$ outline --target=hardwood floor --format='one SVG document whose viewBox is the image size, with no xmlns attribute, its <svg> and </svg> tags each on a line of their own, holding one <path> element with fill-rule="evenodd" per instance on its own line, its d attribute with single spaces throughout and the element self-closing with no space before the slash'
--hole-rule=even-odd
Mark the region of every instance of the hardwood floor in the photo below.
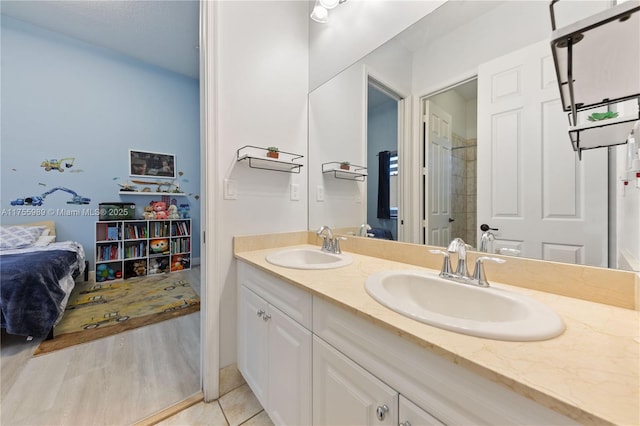
<svg viewBox="0 0 640 426">
<path fill-rule="evenodd" d="M 27 425 L 128 425 L 170 406 L 200 391 L 200 313 L 198 312 L 84 344 L 71 347 L 36 357 L 31 356 L 40 341 L 26 342 L 24 338 L 3 334 L 0 346 L 1 400 L 0 424 L 4 426 Z M 199 267 L 182 273 L 193 285 L 199 294 Z"/>
</svg>

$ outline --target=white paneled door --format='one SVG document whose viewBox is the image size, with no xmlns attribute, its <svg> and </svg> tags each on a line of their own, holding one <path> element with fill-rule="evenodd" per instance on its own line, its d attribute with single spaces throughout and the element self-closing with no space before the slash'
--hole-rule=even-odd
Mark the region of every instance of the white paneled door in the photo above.
<svg viewBox="0 0 640 426">
<path fill-rule="evenodd" d="M 424 110 L 425 140 L 425 149 L 427 169 L 428 192 L 425 193 L 425 202 L 426 220 L 424 225 L 426 230 L 425 235 L 425 244 L 437 246 L 447 246 L 451 238 L 451 178 L 452 116 L 437 105 L 431 101 L 425 100 Z"/>
<path fill-rule="evenodd" d="M 607 267 L 607 151 L 603 149 L 585 151 L 581 162 L 572 149 L 567 132 L 567 115 L 562 111 L 549 41 L 542 41 L 479 66 L 478 74 L 478 187 L 477 191 L 478 225 L 485 223 L 497 229 L 494 249 L 507 248 L 519 250 L 522 256 L 547 260 Z"/>
</svg>

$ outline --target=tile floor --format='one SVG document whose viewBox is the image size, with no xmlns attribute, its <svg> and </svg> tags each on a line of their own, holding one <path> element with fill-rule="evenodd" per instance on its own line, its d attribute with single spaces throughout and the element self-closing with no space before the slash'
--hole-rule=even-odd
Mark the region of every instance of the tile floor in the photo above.
<svg viewBox="0 0 640 426">
<path fill-rule="evenodd" d="M 234 364 L 224 368 L 220 372 L 220 391 L 221 397 L 216 401 L 209 403 L 201 402 L 190 407 L 159 423 L 160 426 L 173 426 L 182 425 L 197 426 L 201 425 L 226 426 L 273 426 L 272 422 L 244 380 Z"/>
</svg>

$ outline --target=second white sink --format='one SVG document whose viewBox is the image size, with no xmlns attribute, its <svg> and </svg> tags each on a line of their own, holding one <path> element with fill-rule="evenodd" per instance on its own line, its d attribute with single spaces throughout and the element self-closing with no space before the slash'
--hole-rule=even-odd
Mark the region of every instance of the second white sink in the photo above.
<svg viewBox="0 0 640 426">
<path fill-rule="evenodd" d="M 266 260 L 270 263 L 279 266 L 296 269 L 332 269 L 346 266 L 352 263 L 352 257 L 347 254 L 336 254 L 322 251 L 318 248 L 291 248 L 272 253 L 266 256 Z"/>
<path fill-rule="evenodd" d="M 441 328 L 465 334 L 500 340 L 519 341 L 533 341 L 550 339 L 564 332 L 564 324 L 558 315 L 545 305 L 524 295 L 493 287 L 483 288 L 467 284 L 463 284 L 440 278 L 436 272 L 413 270 L 406 271 L 388 271 L 372 275 L 366 280 L 366 290 L 370 296 L 383 305 L 407 317 Z"/>
</svg>

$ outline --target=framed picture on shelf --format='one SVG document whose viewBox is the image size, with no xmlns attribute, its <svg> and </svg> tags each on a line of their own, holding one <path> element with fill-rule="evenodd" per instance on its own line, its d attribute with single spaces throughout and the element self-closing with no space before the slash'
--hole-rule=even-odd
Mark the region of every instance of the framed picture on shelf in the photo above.
<svg viewBox="0 0 640 426">
<path fill-rule="evenodd" d="M 176 160 L 175 155 L 171 154 L 151 152 L 135 150 L 130 149 L 129 152 L 129 158 L 130 176 L 164 178 L 176 178 Z"/>
</svg>

